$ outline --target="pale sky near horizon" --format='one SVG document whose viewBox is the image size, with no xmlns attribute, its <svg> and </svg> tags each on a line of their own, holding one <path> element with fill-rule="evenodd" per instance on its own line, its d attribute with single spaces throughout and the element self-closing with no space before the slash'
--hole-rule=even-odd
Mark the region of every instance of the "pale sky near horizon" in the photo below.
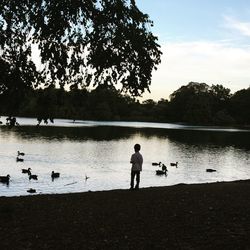
<svg viewBox="0 0 250 250">
<path fill-rule="evenodd" d="M 250 0 L 148 0 L 136 0 L 137 5 L 142 12 L 147 13 L 154 22 L 153 33 L 158 36 L 163 54 L 161 63 L 157 71 L 153 73 L 151 88 L 151 94 L 144 94 L 142 99 L 153 99 L 157 101 L 161 98 L 167 99 L 171 93 L 183 85 L 187 85 L 190 81 L 200 82 L 204 82 L 209 85 L 216 84 L 221 84 L 225 87 L 231 89 L 232 93 L 239 90 L 250 86 Z"/>
</svg>

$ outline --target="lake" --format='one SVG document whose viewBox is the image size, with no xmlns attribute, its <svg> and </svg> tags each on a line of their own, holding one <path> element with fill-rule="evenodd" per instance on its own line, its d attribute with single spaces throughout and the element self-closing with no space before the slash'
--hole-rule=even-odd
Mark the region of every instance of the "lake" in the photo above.
<svg viewBox="0 0 250 250">
<path fill-rule="evenodd" d="M 0 196 L 10 196 L 29 195 L 27 189 L 32 188 L 36 189 L 38 194 L 65 193 L 121 189 L 128 189 L 130 182 L 130 157 L 133 152 L 133 147 L 135 143 L 141 144 L 141 152 L 144 158 L 143 170 L 141 174 L 141 183 L 140 187 L 165 186 L 181 183 L 202 183 L 248 179 L 250 175 L 250 131 L 236 128 L 209 127 L 199 126 L 189 126 L 178 124 L 131 122 L 108 122 L 57 120 L 52 124 L 36 127 L 36 120 L 29 118 L 18 118 L 19 126 L 11 129 L 5 126 L 0 126 L 0 175 L 11 175 L 9 186 L 0 183 Z M 152 162 L 159 162 L 163 162 L 168 168 L 168 176 L 156 176 L 155 171 L 160 168 L 152 166 Z M 28 175 L 21 172 L 23 168 L 31 168 L 33 174 L 38 174 L 38 180 L 29 180 Z M 16 162 L 17 150 L 25 152 L 24 162 Z M 60 173 L 61 177 L 52 181 L 51 170 Z M 178 168 L 170 166 L 170 162 L 179 162 Z M 211 173 L 205 172 L 208 167 L 218 171 Z M 1 122 L 5 122 L 5 117 L 0 117 Z M 86 181 L 85 175 L 89 177 Z"/>
</svg>

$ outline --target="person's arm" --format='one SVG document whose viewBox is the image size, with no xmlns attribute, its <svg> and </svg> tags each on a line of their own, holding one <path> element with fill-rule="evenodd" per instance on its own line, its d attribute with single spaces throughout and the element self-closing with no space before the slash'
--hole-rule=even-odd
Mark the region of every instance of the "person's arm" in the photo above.
<svg viewBox="0 0 250 250">
<path fill-rule="evenodd" d="M 132 154 L 130 161 L 130 163 L 134 164 L 132 163 L 134 163 L 134 158 Z"/>
</svg>

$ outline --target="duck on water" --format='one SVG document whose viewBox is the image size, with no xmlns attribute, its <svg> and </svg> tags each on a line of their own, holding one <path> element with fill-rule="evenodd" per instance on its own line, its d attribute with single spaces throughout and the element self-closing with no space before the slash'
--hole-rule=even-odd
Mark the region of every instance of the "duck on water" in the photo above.
<svg viewBox="0 0 250 250">
<path fill-rule="evenodd" d="M 9 173 L 7 176 L 0 176 L 0 182 L 3 183 L 9 184 L 10 177 Z"/>
<path fill-rule="evenodd" d="M 24 160 L 24 159 L 17 157 L 16 156 L 16 161 L 19 162 L 23 162 Z"/>
<path fill-rule="evenodd" d="M 18 151 L 17 152 L 17 156 L 24 156 L 25 154 L 25 153 Z"/>
<path fill-rule="evenodd" d="M 51 176 L 52 179 L 57 178 L 61 177 L 60 176 L 60 173 L 52 171 Z"/>
<path fill-rule="evenodd" d="M 157 163 L 158 162 L 153 162 L 152 165 L 155 166 L 161 166 L 161 162 Z"/>
<path fill-rule="evenodd" d="M 166 166 L 164 165 L 166 164 L 162 164 L 162 170 L 156 170 L 156 175 L 167 175 L 168 170 Z"/>
<path fill-rule="evenodd" d="M 31 188 L 26 191 L 29 193 L 36 193 L 36 189 Z"/>
<path fill-rule="evenodd" d="M 177 169 L 178 165 L 178 162 L 174 162 L 176 163 L 170 163 L 170 166 L 175 166 Z"/>
<path fill-rule="evenodd" d="M 34 180 L 38 180 L 38 176 L 33 174 L 31 174 L 30 170 L 28 173 L 29 177 L 29 180 L 34 179 Z"/>
<path fill-rule="evenodd" d="M 32 168 L 27 168 L 29 169 L 22 169 L 22 173 L 29 173 L 31 169 Z"/>
</svg>

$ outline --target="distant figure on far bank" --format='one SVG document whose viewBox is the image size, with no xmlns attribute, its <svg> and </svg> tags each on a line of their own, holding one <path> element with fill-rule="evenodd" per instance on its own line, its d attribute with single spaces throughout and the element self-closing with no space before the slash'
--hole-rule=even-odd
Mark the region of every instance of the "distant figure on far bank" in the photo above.
<svg viewBox="0 0 250 250">
<path fill-rule="evenodd" d="M 135 189 L 137 189 L 139 188 L 140 178 L 140 173 L 142 170 L 143 158 L 139 151 L 140 151 L 141 147 L 140 144 L 135 144 L 134 147 L 135 152 L 136 153 L 132 154 L 130 162 L 132 164 L 131 171 L 131 178 L 130 189 L 133 190 L 134 188 L 134 179 L 136 176 L 136 182 Z"/>
</svg>

